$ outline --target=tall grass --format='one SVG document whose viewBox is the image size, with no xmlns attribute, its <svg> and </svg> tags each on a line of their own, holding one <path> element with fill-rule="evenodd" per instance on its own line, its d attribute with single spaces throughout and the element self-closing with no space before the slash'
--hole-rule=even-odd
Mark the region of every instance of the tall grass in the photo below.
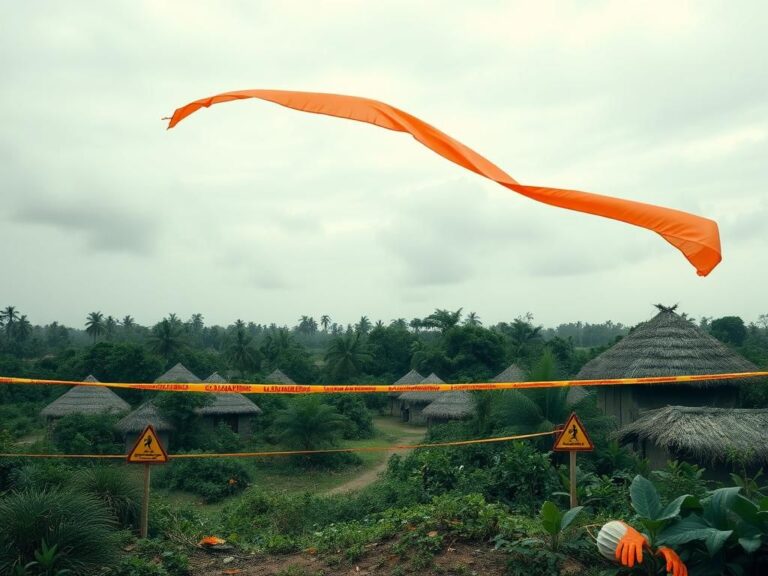
<svg viewBox="0 0 768 576">
<path fill-rule="evenodd" d="M 79 492 L 89 493 L 95 496 L 105 504 L 121 527 L 137 527 L 142 496 L 142 489 L 136 478 L 126 473 L 125 469 L 111 466 L 94 466 L 77 471 L 72 478 L 72 488 Z"/>
<path fill-rule="evenodd" d="M 67 569 L 79 576 L 88 576 L 102 572 L 104 568 L 112 565 L 119 559 L 118 539 L 115 520 L 110 512 L 96 496 L 53 488 L 41 490 L 31 489 L 10 493 L 0 499 L 0 574 L 8 574 L 17 566 L 23 566 L 35 559 L 35 552 L 42 549 L 44 540 L 48 548 L 56 546 L 60 556 L 56 568 Z"/>
</svg>

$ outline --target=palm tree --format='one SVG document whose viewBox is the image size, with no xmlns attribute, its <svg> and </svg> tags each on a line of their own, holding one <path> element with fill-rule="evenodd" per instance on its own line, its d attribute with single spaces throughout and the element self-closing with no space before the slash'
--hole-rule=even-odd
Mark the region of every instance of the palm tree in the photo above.
<svg viewBox="0 0 768 576">
<path fill-rule="evenodd" d="M 422 319 L 417 318 L 413 318 L 409 323 L 410 328 L 417 334 L 419 333 L 420 329 L 424 327 L 424 323 Z"/>
<path fill-rule="evenodd" d="M 154 326 L 150 338 L 150 345 L 153 351 L 157 353 L 165 359 L 167 363 L 176 358 L 183 348 L 184 344 L 181 328 L 178 324 L 172 322 L 168 319 L 164 319 Z"/>
<path fill-rule="evenodd" d="M 297 327 L 297 331 L 305 335 L 312 334 L 317 331 L 317 324 L 313 317 L 311 316 L 302 315 L 300 319 Z"/>
<path fill-rule="evenodd" d="M 271 365 L 277 363 L 279 359 L 285 357 L 296 345 L 288 329 L 272 327 L 269 331 L 261 346 L 261 351 Z"/>
<path fill-rule="evenodd" d="M 243 378 L 247 371 L 258 369 L 261 358 L 261 354 L 252 344 L 252 337 L 248 335 L 244 323 L 238 319 L 235 325 L 236 327 L 234 335 L 227 348 L 227 356 L 229 361 L 240 373 Z"/>
<path fill-rule="evenodd" d="M 454 312 L 442 309 L 437 309 L 423 320 L 423 325 L 430 328 L 436 328 L 443 332 L 444 332 L 458 324 L 461 318 L 462 308 L 460 308 Z"/>
<path fill-rule="evenodd" d="M 374 326 L 374 328 L 378 329 L 382 329 L 384 328 L 384 324 L 382 320 L 377 320 Z"/>
<path fill-rule="evenodd" d="M 392 327 L 405 330 L 408 326 L 406 319 L 402 318 L 396 318 L 398 319 L 393 319 L 390 324 L 390 327 Z"/>
<path fill-rule="evenodd" d="M 321 316 L 320 323 L 323 327 L 323 331 L 327 333 L 328 332 L 328 328 L 331 323 L 331 319 L 329 315 L 326 314 Z"/>
<path fill-rule="evenodd" d="M 30 336 L 32 332 L 32 326 L 27 317 L 27 315 L 21 315 L 14 325 L 13 336 L 14 340 L 19 344 L 23 344 Z"/>
<path fill-rule="evenodd" d="M 360 332 L 351 332 L 334 338 L 331 342 L 325 354 L 329 375 L 335 382 L 345 382 L 361 372 L 364 365 L 371 360 L 372 356 L 368 349 L 365 341 Z"/>
<path fill-rule="evenodd" d="M 87 315 L 87 320 L 85 324 L 87 333 L 93 338 L 93 342 L 95 343 L 97 338 L 104 333 L 103 313 L 99 312 L 92 312 Z"/>
<path fill-rule="evenodd" d="M 106 319 L 104 323 L 104 327 L 105 335 L 107 341 L 111 341 L 113 338 L 117 328 L 117 322 L 115 318 L 110 315 Z"/>
<path fill-rule="evenodd" d="M 19 319 L 19 313 L 14 306 L 7 306 L 0 314 L 0 325 L 4 325 L 7 337 L 10 339 L 12 336 L 14 325 Z"/>
<path fill-rule="evenodd" d="M 317 396 L 301 396 L 292 401 L 287 408 L 276 413 L 273 426 L 280 441 L 288 445 L 304 450 L 313 450 L 334 445 L 338 442 L 349 420 L 339 413 L 333 406 L 326 404 Z"/>
<path fill-rule="evenodd" d="M 370 330 L 372 326 L 370 321 L 367 316 L 362 316 L 357 324 L 356 323 L 355 329 L 358 333 L 363 334 L 367 334 Z"/>
<path fill-rule="evenodd" d="M 193 333 L 197 333 L 201 332 L 204 327 L 203 315 L 199 313 L 196 313 L 191 316 L 190 323 Z"/>
<path fill-rule="evenodd" d="M 464 324 L 468 326 L 481 326 L 482 322 L 476 312 L 470 312 L 467 316 L 466 320 L 465 320 Z"/>
<path fill-rule="evenodd" d="M 121 322 L 123 329 L 126 333 L 131 333 L 136 324 L 133 317 L 129 315 L 125 315 Z"/>
</svg>

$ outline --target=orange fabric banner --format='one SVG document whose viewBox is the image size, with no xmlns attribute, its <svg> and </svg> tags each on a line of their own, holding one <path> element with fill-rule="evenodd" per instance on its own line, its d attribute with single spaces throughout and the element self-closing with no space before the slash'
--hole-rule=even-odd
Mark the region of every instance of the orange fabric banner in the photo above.
<svg viewBox="0 0 768 576">
<path fill-rule="evenodd" d="M 683 253 L 701 276 L 707 276 L 722 259 L 718 227 L 713 220 L 672 209 L 613 197 L 572 190 L 520 184 L 500 168 L 478 153 L 422 120 L 388 104 L 375 100 L 354 96 L 320 93 L 254 89 L 228 92 L 194 101 L 174 111 L 167 128 L 172 128 L 185 118 L 201 108 L 224 102 L 254 98 L 273 102 L 296 110 L 354 120 L 375 125 L 390 130 L 409 133 L 418 141 L 441 156 L 467 169 L 531 199 L 554 206 L 617 220 L 654 231 Z"/>
</svg>

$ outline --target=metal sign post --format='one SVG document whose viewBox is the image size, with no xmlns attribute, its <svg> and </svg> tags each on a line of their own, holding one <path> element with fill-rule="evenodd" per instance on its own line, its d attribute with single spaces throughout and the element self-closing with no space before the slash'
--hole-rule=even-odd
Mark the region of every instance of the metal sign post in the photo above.
<svg viewBox="0 0 768 576">
<path fill-rule="evenodd" d="M 578 505 L 576 473 L 576 456 L 578 451 L 590 451 L 594 450 L 594 445 L 589 437 L 583 424 L 574 411 L 556 438 L 553 448 L 554 451 L 568 451 L 570 464 L 569 476 L 570 492 L 570 507 L 572 508 Z"/>
<path fill-rule="evenodd" d="M 150 467 L 153 464 L 163 464 L 168 462 L 168 455 L 154 429 L 151 425 L 148 425 L 142 433 L 137 439 L 133 447 L 128 453 L 127 458 L 127 463 L 138 463 L 144 465 L 143 499 L 142 502 L 140 524 L 140 534 L 141 538 L 146 538 L 148 533 L 148 514 L 150 491 L 151 474 Z"/>
</svg>

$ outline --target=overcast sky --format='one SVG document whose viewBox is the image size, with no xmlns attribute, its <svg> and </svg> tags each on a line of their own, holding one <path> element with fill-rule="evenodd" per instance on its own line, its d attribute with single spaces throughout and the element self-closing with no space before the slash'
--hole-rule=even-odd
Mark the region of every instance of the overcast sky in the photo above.
<svg viewBox="0 0 768 576">
<path fill-rule="evenodd" d="M 766 249 L 768 245 L 768 3 L 764 2 L 321 2 L 76 2 L 5 2 L 0 10 L 0 305 L 15 305 L 36 324 L 57 320 L 80 327 L 91 310 L 152 323 L 171 311 L 183 318 L 200 311 L 209 323 L 228 324 L 236 319 L 293 324 L 301 314 L 330 315 L 335 322 L 425 316 L 437 307 L 477 312 L 487 325 L 531 311 L 539 323 L 612 320 L 632 324 L 652 316 L 652 303 L 674 304 L 694 316 L 742 315 L 748 322 L 768 311 Z M 403 135 L 352 122 L 303 114 L 258 101 L 232 103 L 201 111 L 168 133 L 160 119 L 189 101 L 225 90 L 268 88 L 348 93 L 383 100 L 425 119 L 494 161 L 520 182 L 584 190 L 668 206 L 714 218 L 720 225 L 724 261 L 709 277 L 700 278 L 683 256 L 653 232 L 535 203 L 456 167 Z"/>
</svg>

